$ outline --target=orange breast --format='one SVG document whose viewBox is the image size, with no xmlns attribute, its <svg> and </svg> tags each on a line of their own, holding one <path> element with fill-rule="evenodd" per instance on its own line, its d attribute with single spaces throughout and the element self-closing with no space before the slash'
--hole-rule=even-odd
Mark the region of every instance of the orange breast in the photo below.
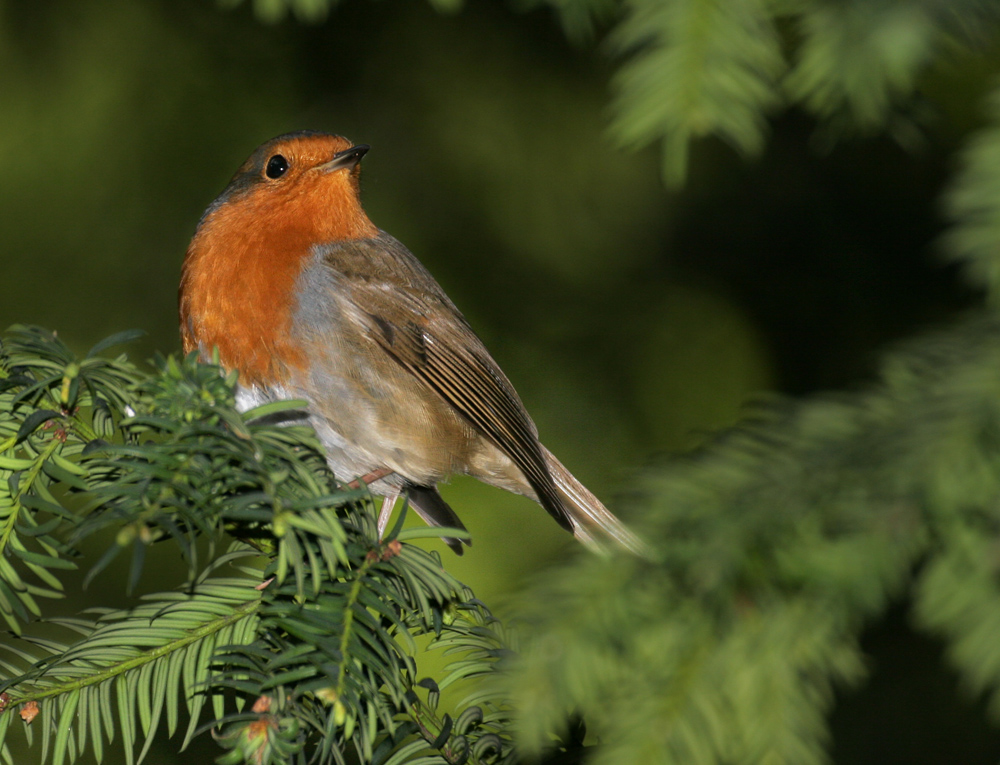
<svg viewBox="0 0 1000 765">
<path fill-rule="evenodd" d="M 316 243 L 372 237 L 378 232 L 355 201 L 317 184 L 311 188 L 293 187 L 283 197 L 268 193 L 250 194 L 221 206 L 203 221 L 190 245 L 184 262 L 180 291 L 181 332 L 185 353 L 198 349 L 207 355 L 217 346 L 223 367 L 238 370 L 243 385 L 270 385 L 285 382 L 293 369 L 307 366 L 305 353 L 290 340 L 291 315 L 298 302 L 294 291 L 297 278 Z"/>
</svg>

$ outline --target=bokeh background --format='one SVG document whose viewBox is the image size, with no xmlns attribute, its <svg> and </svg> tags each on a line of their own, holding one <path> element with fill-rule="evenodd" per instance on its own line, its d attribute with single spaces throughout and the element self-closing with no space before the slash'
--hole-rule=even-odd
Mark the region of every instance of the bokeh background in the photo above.
<svg viewBox="0 0 1000 765">
<path fill-rule="evenodd" d="M 696 145 L 686 186 L 669 191 L 662 181 L 657 150 L 623 152 L 608 138 L 610 58 L 601 37 L 570 43 L 548 6 L 479 0 L 450 15 L 418 0 L 343 0 L 323 22 L 261 21 L 247 3 L 226 7 L 209 0 L 49 0 L 41 3 L 0 0 L 0 274 L 3 280 L 0 325 L 31 322 L 55 329 L 81 352 L 115 330 L 143 328 L 148 336 L 128 352 L 137 359 L 179 351 L 175 299 L 180 263 L 199 215 L 255 146 L 276 134 L 304 128 L 333 131 L 374 147 L 364 161 L 363 194 L 369 216 L 421 257 L 466 315 L 518 389 L 549 447 L 612 507 L 641 467 L 690 449 L 735 420 L 754 396 L 859 387 L 874 373 L 880 351 L 899 339 L 944 323 L 979 299 L 938 256 L 944 222 L 938 199 L 954 167 L 956 149 L 980 121 L 978 105 L 1000 56 L 994 49 L 952 59 L 926 76 L 920 108 L 897 135 L 832 139 L 794 111 L 776 119 L 765 155 L 749 163 L 712 140 Z M 902 602 L 863 639 L 873 669 L 866 687 L 840 697 L 833 718 L 835 763 L 993 763 L 1000 757 L 1000 738 L 979 702 L 962 691 L 935 643 L 910 632 Z M 443 491 L 474 534 L 475 546 L 448 566 L 499 613 L 516 613 L 516 596 L 526 583 L 573 550 L 573 542 L 533 503 L 458 478 Z M 208 762 L 217 750 L 206 740 L 192 754 L 173 755 L 169 742 L 150 755 L 149 763 Z M 164 560 L 149 588 L 173 585 L 171 561 Z"/>
</svg>

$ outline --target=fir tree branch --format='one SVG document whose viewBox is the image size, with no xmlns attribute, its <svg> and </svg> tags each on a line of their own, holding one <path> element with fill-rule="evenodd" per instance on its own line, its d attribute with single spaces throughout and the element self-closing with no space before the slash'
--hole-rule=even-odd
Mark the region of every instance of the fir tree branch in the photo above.
<svg viewBox="0 0 1000 765">
<path fill-rule="evenodd" d="M 638 146 L 662 140 L 664 177 L 676 186 L 686 177 L 689 145 L 693 139 L 715 133 L 747 155 L 758 154 L 764 145 L 765 114 L 779 103 L 777 81 L 786 67 L 771 12 L 763 0 L 734 3 L 710 0 L 627 0 L 627 14 L 611 35 L 614 53 L 627 58 L 616 78 L 614 135 L 623 145 Z"/>
<path fill-rule="evenodd" d="M 193 584 L 132 610 L 106 614 L 97 622 L 63 621 L 83 636 L 72 646 L 26 634 L 36 652 L 5 646 L 15 658 L 0 663 L 0 757 L 11 760 L 4 736 L 19 729 L 31 743 L 34 731 L 41 730 L 41 759 L 58 763 L 90 748 L 99 756 L 106 740 L 121 738 L 130 764 L 138 735 L 145 735 L 141 761 L 164 712 L 172 735 L 178 724 L 178 706 L 183 701 L 190 716 L 185 743 L 196 733 L 201 713 L 210 701 L 213 728 L 228 751 L 220 760 L 285 763 L 307 750 L 318 763 L 340 763 L 349 744 L 368 762 L 406 758 L 416 742 L 425 762 L 508 763 L 513 755 L 509 737 L 497 734 L 501 707 L 486 694 L 455 721 L 415 695 L 414 635 L 430 634 L 465 656 L 452 682 L 491 672 L 496 658 L 481 650 L 482 641 L 498 646 L 488 613 L 441 568 L 439 559 L 398 539 L 379 540 L 372 502 L 362 490 L 346 490 L 333 478 L 311 429 L 280 423 L 282 417 L 299 417 L 301 402 L 280 402 L 239 414 L 234 407 L 234 378 L 193 359 L 160 361 L 160 371 L 146 377 L 121 360 L 89 356 L 80 363 L 52 333 L 17 326 L 1 340 L 0 367 L 7 375 L 0 397 L 0 434 L 10 443 L 1 468 L 17 479 L 6 483 L 21 515 L 2 516 L 5 545 L 28 569 L 59 586 L 53 571 L 74 565 L 58 556 L 69 548 L 40 531 L 49 528 L 71 528 L 74 542 L 111 528 L 116 539 L 91 569 L 91 580 L 121 551 L 132 549 L 129 591 L 140 581 L 145 548 L 157 540 L 173 539 L 189 562 Z M 214 559 L 216 541 L 225 531 L 252 542 L 271 559 L 257 597 L 247 598 L 251 580 L 214 580 L 208 574 L 245 551 Z M 17 612 L 23 602 L 41 614 L 31 597 L 39 589 L 24 583 L 4 556 L 0 561 L 0 602 Z M 95 428 L 75 428 L 46 408 L 52 395 L 64 411 Z M 209 566 L 196 575 L 202 539 L 209 540 Z M 81 499 L 67 505 L 56 498 L 69 489 Z M 26 549 L 21 540 L 34 540 L 48 556 Z M 117 702 L 117 723 L 110 712 L 112 698 Z M 17 591 L 17 602 L 3 596 Z"/>
<path fill-rule="evenodd" d="M 84 676 L 44 685 L 44 689 L 33 687 L 22 680 L 15 686 L 0 683 L 0 692 L 7 691 L 13 704 L 40 702 L 54 696 L 59 696 L 112 680 L 118 676 L 157 661 L 232 626 L 239 621 L 255 615 L 261 603 L 258 598 L 235 606 L 229 611 L 210 621 L 184 632 L 173 639 L 158 645 L 133 657 L 110 664 Z M 81 653 L 81 645 L 73 651 L 68 651 L 56 666 L 75 659 L 75 655 Z M 98 629 L 82 647 L 100 642 L 101 633 Z M 43 673 L 51 671 L 46 663 Z"/>
<path fill-rule="evenodd" d="M 536 639 L 527 647 L 507 690 L 519 711 L 520 742 L 530 756 L 547 749 L 551 730 L 566 730 L 568 709 L 581 713 L 604 742 L 594 762 L 718 763 L 760 761 L 823 762 L 826 732 L 823 715 L 832 702 L 834 687 L 859 683 L 865 672 L 857 644 L 860 629 L 895 597 L 913 597 L 921 624 L 951 641 L 951 656 L 972 687 L 989 693 L 1000 709 L 1000 646 L 994 638 L 1000 606 L 997 548 L 1000 526 L 1000 320 L 987 316 L 893 354 L 885 365 L 881 385 L 861 395 L 820 397 L 800 403 L 775 402 L 701 452 L 647 473 L 633 502 L 642 512 L 648 538 L 659 541 L 661 560 L 579 558 L 529 595 Z"/>
<path fill-rule="evenodd" d="M 947 235 L 947 252 L 950 258 L 964 265 L 970 281 L 986 291 L 987 298 L 995 309 L 1000 302 L 1000 187 L 1000 85 L 989 94 L 986 109 L 989 123 L 975 134 L 962 153 L 960 169 L 945 200 L 954 225 Z"/>
</svg>

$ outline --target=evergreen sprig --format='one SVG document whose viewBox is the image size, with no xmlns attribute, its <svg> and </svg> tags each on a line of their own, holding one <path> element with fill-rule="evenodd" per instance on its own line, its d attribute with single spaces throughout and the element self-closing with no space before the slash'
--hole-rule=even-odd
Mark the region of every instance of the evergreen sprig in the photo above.
<svg viewBox="0 0 1000 765">
<path fill-rule="evenodd" d="M 779 103 L 778 80 L 786 68 L 773 13 L 766 0 L 748 0 L 734 3 L 715 0 L 630 0 L 624 4 L 628 12 L 609 38 L 615 54 L 627 60 L 616 75 L 613 132 L 621 143 L 635 147 L 662 140 L 663 175 L 676 184 L 686 177 L 689 144 L 695 139 L 714 133 L 750 156 L 759 153 L 764 144 L 767 114 Z"/>
<path fill-rule="evenodd" d="M 135 333 L 122 333 L 96 346 L 80 361 L 56 335 L 34 328 L 15 325 L 0 342 L 0 614 L 11 630 L 19 634 L 24 623 L 42 614 L 36 598 L 60 598 L 64 588 L 57 572 L 75 569 L 74 554 L 62 538 L 78 517 L 64 505 L 71 495 L 86 490 L 85 471 L 78 462 L 86 446 L 113 434 L 124 410 L 136 401 L 130 387 L 142 377 L 125 358 L 107 359 L 97 355 L 117 343 L 131 339 Z"/>
<path fill-rule="evenodd" d="M 1000 257 L 997 252 L 1000 241 L 1000 146 L 1000 86 L 995 86 L 988 96 L 986 110 L 989 123 L 975 134 L 962 153 L 960 169 L 946 198 L 947 207 L 956 224 L 947 235 L 947 255 L 964 265 L 971 281 L 984 290 L 995 306 L 1000 299 Z"/>
<path fill-rule="evenodd" d="M 917 343 L 889 359 L 878 387 L 864 394 L 823 397 L 804 402 L 773 402 L 701 452 L 647 473 L 633 498 L 645 518 L 647 538 L 657 540 L 663 560 L 580 558 L 531 593 L 532 636 L 509 681 L 508 692 L 519 712 L 519 744 L 530 754 L 548 749 L 552 730 L 566 730 L 573 720 L 566 710 L 582 715 L 603 743 L 588 763 L 645 762 L 699 764 L 762 762 L 824 763 L 826 722 L 835 687 L 857 684 L 866 674 L 857 639 L 866 622 L 882 613 L 891 599 L 910 598 L 920 627 L 948 640 L 950 657 L 972 688 L 990 695 L 994 709 L 1000 711 L 1000 555 L 1000 320 L 989 316 Z"/>
<path fill-rule="evenodd" d="M 441 568 L 439 557 L 408 544 L 414 538 L 438 534 L 423 528 L 403 530 L 401 519 L 386 539 L 378 539 L 374 508 L 365 490 L 344 487 L 330 474 L 313 430 L 303 425 L 302 402 L 278 402 L 240 413 L 234 407 L 234 378 L 194 359 L 160 359 L 155 373 L 146 375 L 124 360 L 99 357 L 105 343 L 80 362 L 53 333 L 17 326 L 4 335 L 0 349 L 2 377 L 3 483 L 9 493 L 0 581 L 11 623 L 20 635 L 31 614 L 41 615 L 29 573 L 49 584 L 48 596 L 63 591 L 57 572 L 78 565 L 73 546 L 95 535 L 111 538 L 106 552 L 89 568 L 88 581 L 101 576 L 117 555 L 131 550 L 128 592 L 139 583 L 148 546 L 162 541 L 177 545 L 188 565 L 189 579 L 177 591 L 148 596 L 136 608 L 99 612 L 98 618 L 48 619 L 81 635 L 76 642 L 61 642 L 29 630 L 0 657 L 0 759 L 13 762 L 5 737 L 17 729 L 40 742 L 40 762 L 63 763 L 91 750 L 100 760 L 109 741 L 120 739 L 130 763 L 142 760 L 163 715 L 173 735 L 186 708 L 185 747 L 200 726 L 210 728 L 227 751 L 223 763 L 342 763 L 349 747 L 365 762 L 508 763 L 513 755 L 505 704 L 483 689 L 461 705 L 455 719 L 438 709 L 438 684 L 417 674 L 418 635 L 459 655 L 443 685 L 490 674 L 506 652 L 505 635 L 482 604 Z M 241 569 L 242 576 L 221 576 L 218 569 L 249 555 L 260 557 L 262 566 Z M 231 551 L 220 556 L 214 550 L 228 537 Z"/>
<path fill-rule="evenodd" d="M 10 679 L 4 683 L 10 709 L 0 716 L 0 741 L 20 720 L 30 746 L 37 732 L 41 739 L 38 762 L 46 762 L 50 753 L 54 765 L 72 760 L 90 748 L 99 762 L 103 758 L 105 743 L 120 738 L 129 764 L 141 760 L 150 747 L 162 716 L 166 716 L 168 736 L 177 730 L 183 701 L 189 720 L 183 745 L 188 743 L 195 732 L 204 704 L 210 699 L 217 719 L 225 713 L 222 695 L 208 692 L 212 686 L 212 657 L 219 647 L 253 641 L 257 628 L 260 596 L 249 579 L 205 578 L 182 591 L 144 597 L 145 604 L 129 610 L 102 612 L 98 619 L 51 619 L 84 636 L 76 643 L 61 643 L 50 639 L 26 638 L 35 650 L 20 649 L 11 643 L 3 648 L 17 658 L 0 663 Z M 140 735 L 145 738 L 143 747 L 137 758 L 133 748 Z M 6 746 L 0 752 L 6 763 L 14 763 Z"/>
</svg>

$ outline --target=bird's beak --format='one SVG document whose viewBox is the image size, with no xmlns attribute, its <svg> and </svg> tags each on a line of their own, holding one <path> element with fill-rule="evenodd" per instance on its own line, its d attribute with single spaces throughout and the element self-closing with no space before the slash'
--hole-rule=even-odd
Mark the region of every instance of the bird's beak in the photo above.
<svg viewBox="0 0 1000 765">
<path fill-rule="evenodd" d="M 370 149 L 370 145 L 360 144 L 339 152 L 329 161 L 317 167 L 323 172 L 331 172 L 343 169 L 351 170 L 359 163 L 362 158 Z"/>
</svg>

